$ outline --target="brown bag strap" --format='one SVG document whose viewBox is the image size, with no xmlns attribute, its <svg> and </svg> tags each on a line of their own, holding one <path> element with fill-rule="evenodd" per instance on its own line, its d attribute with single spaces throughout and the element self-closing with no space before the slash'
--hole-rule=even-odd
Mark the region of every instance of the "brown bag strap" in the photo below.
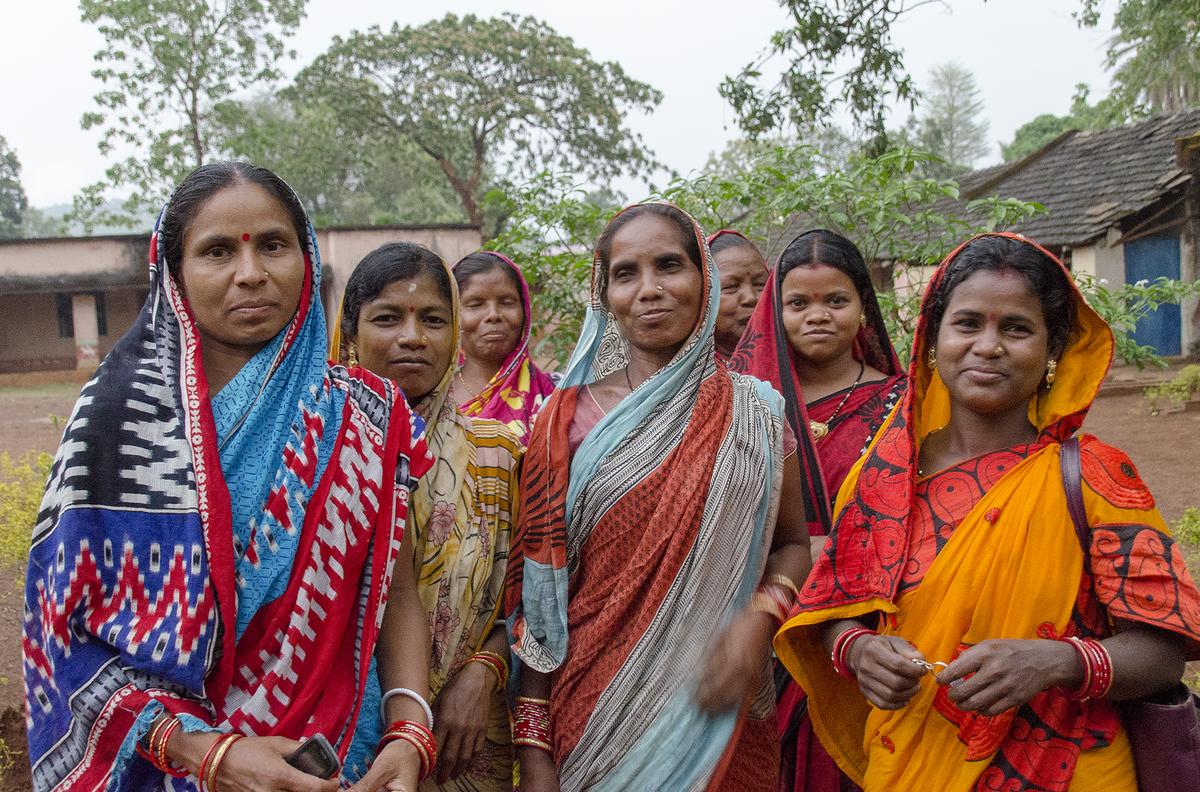
<svg viewBox="0 0 1200 792">
<path fill-rule="evenodd" d="M 1060 462 L 1068 509 L 1073 523 L 1074 529 L 1084 554 L 1085 568 L 1090 555 L 1090 531 L 1087 520 L 1083 497 L 1080 446 L 1079 438 L 1073 436 L 1062 443 Z"/>
</svg>

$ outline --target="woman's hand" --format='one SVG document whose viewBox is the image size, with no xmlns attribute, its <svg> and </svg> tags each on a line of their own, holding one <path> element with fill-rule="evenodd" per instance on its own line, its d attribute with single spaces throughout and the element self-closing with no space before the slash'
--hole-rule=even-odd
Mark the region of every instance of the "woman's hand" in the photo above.
<svg viewBox="0 0 1200 792">
<path fill-rule="evenodd" d="M 228 749 L 219 767 L 216 783 L 216 792 L 336 792 L 338 785 L 337 779 L 324 780 L 303 772 L 286 763 L 283 758 L 300 747 L 301 742 L 281 737 L 245 737 L 233 743 Z"/>
<path fill-rule="evenodd" d="M 390 742 L 376 756 L 368 772 L 356 783 L 351 787 L 351 792 L 379 792 L 383 790 L 390 792 L 417 792 L 420 766 L 420 757 L 415 747 L 407 741 L 398 739 Z"/>
<path fill-rule="evenodd" d="M 520 784 L 518 792 L 561 792 L 557 770 L 552 757 L 549 753 L 541 749 L 527 746 L 518 746 L 518 758 L 520 765 Z"/>
<path fill-rule="evenodd" d="M 713 644 L 697 692 L 697 702 L 701 709 L 712 714 L 738 709 L 749 700 L 762 680 L 771 640 L 776 630 L 775 621 L 767 614 L 751 610 L 744 610 L 736 616 Z"/>
<path fill-rule="evenodd" d="M 924 660 L 924 656 L 902 637 L 868 634 L 854 640 L 851 645 L 847 661 L 856 678 L 861 691 L 871 704 L 883 710 L 893 710 L 905 707 L 918 690 L 920 679 L 926 672 L 924 668 L 916 664 L 913 660 Z"/>
<path fill-rule="evenodd" d="M 442 784 L 465 773 L 473 759 L 484 747 L 492 695 L 496 684 L 496 676 L 479 661 L 463 665 L 442 690 L 435 702 L 435 735 L 439 749 L 436 773 L 438 783 Z"/>
<path fill-rule="evenodd" d="M 948 694 L 951 701 L 960 709 L 992 716 L 1025 704 L 1040 692 L 1055 685 L 1074 687 L 1082 680 L 1082 665 L 1073 647 L 1062 641 L 1030 639 L 993 639 L 983 641 L 967 649 L 935 678 L 939 684 L 952 685 Z"/>
</svg>

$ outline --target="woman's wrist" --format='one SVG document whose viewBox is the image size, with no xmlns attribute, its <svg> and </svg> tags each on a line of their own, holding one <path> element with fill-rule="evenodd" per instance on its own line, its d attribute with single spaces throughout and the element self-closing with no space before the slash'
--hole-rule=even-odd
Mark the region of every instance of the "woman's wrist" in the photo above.
<svg viewBox="0 0 1200 792">
<path fill-rule="evenodd" d="M 176 765 L 186 768 L 193 776 L 198 776 L 203 758 L 223 734 L 219 732 L 202 731 L 189 733 L 180 728 L 171 734 L 166 746 L 167 757 Z"/>
<path fill-rule="evenodd" d="M 1052 652 L 1054 656 L 1052 678 L 1045 688 L 1058 687 L 1070 690 L 1078 688 L 1084 682 L 1085 667 L 1079 655 L 1068 642 L 1056 640 L 1043 640 L 1048 652 Z"/>
</svg>

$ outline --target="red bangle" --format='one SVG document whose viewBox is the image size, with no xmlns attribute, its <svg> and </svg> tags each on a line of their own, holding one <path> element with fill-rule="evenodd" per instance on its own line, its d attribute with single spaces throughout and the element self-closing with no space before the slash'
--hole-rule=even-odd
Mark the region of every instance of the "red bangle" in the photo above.
<svg viewBox="0 0 1200 792">
<path fill-rule="evenodd" d="M 152 743 L 153 758 L 152 762 L 156 768 L 165 774 L 181 778 L 189 774 L 186 769 L 174 767 L 167 756 L 167 745 L 171 736 L 181 725 L 181 721 L 176 717 L 172 717 L 157 737 L 157 745 Z"/>
<path fill-rule="evenodd" d="M 488 651 L 481 651 L 473 654 L 465 661 L 464 666 L 473 662 L 483 664 L 493 672 L 497 678 L 496 691 L 504 690 L 507 685 L 509 670 L 507 661 L 501 655 Z"/>
<path fill-rule="evenodd" d="M 1111 658 L 1107 650 L 1100 642 L 1093 639 L 1071 636 L 1055 639 L 1068 643 L 1073 648 L 1080 659 L 1083 667 L 1083 679 L 1079 686 L 1070 690 L 1059 688 L 1065 697 L 1079 701 L 1086 701 L 1106 696 L 1112 688 L 1113 674 Z"/>
<path fill-rule="evenodd" d="M 841 676 L 850 679 L 854 678 L 853 672 L 849 667 L 847 658 L 850 648 L 855 641 L 865 635 L 878 635 L 877 631 L 864 627 L 854 627 L 840 633 L 835 640 L 831 653 L 831 659 L 835 672 Z"/>
<path fill-rule="evenodd" d="M 378 743 L 376 753 L 382 751 L 384 747 L 394 741 L 401 740 L 407 742 L 415 748 L 420 760 L 419 781 L 425 780 L 432 772 L 436 764 L 437 756 L 437 747 L 436 740 L 432 732 L 423 724 L 407 720 L 399 720 L 390 725 Z"/>
<path fill-rule="evenodd" d="M 548 703 L 543 700 L 518 697 L 513 716 L 513 745 L 535 747 L 548 752 L 552 751 L 551 734 L 551 721 Z"/>
<path fill-rule="evenodd" d="M 217 792 L 215 781 L 220 761 L 224 756 L 228 748 L 223 746 L 230 744 L 242 738 L 243 735 L 236 733 L 224 733 L 217 738 L 206 752 L 201 763 L 198 777 L 200 792 Z"/>
</svg>

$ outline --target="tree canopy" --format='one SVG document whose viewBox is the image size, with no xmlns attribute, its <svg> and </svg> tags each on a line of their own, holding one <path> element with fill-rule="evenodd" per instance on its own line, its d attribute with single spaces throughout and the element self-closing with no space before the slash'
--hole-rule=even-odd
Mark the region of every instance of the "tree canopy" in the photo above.
<svg viewBox="0 0 1200 792">
<path fill-rule="evenodd" d="M 15 151 L 10 148 L 5 138 L 0 135 L 0 238 L 13 238 L 22 236 L 22 228 L 26 213 L 29 207 L 20 177 L 21 171 L 21 164 Z"/>
<path fill-rule="evenodd" d="M 1200 103 L 1200 0 L 1121 0 L 1114 15 L 1114 32 L 1108 43 L 1105 65 L 1113 71 L 1113 97 L 1128 116 L 1147 111 L 1172 113 Z M 1081 24 L 1095 27 L 1100 21 L 1101 0 L 1083 0 L 1079 17 Z"/>
<path fill-rule="evenodd" d="M 648 171 L 654 163 L 637 136 L 623 124 L 627 112 L 650 112 L 661 100 L 660 92 L 627 76 L 618 63 L 594 61 L 588 52 L 537 19 L 509 14 L 491 19 L 450 15 L 423 25 L 369 30 L 335 38 L 331 47 L 296 78 L 295 93 L 330 106 L 350 130 L 406 140 L 436 165 L 457 196 L 470 223 L 485 224 L 485 199 L 492 174 L 562 169 L 593 178 Z"/>
<path fill-rule="evenodd" d="M 720 92 L 737 113 L 742 130 L 754 137 L 789 124 L 799 129 L 826 120 L 838 109 L 847 109 L 859 131 L 886 141 L 886 109 L 895 100 L 914 106 L 918 93 L 905 65 L 903 52 L 891 36 L 894 25 L 905 15 L 922 6 L 933 4 L 940 0 L 778 0 L 791 17 L 791 27 L 775 32 L 761 57 L 721 83 Z M 764 66 L 779 56 L 788 61 L 779 80 L 773 84 L 762 84 Z"/>
<path fill-rule="evenodd" d="M 984 106 L 972 73 L 960 64 L 950 62 L 933 67 L 929 88 L 924 94 L 920 114 L 914 118 L 910 128 L 912 146 L 937 156 L 938 160 L 925 163 L 923 170 L 934 177 L 948 177 L 970 170 L 977 160 L 988 153 L 988 124 L 984 116 Z"/>
<path fill-rule="evenodd" d="M 283 175 L 302 200 L 317 225 L 368 225 L 373 224 L 466 222 L 466 218 L 457 197 L 433 162 L 406 139 L 350 128 L 336 112 L 325 104 L 268 94 L 243 102 L 225 104 L 218 115 L 221 155 L 252 161 Z"/>
<path fill-rule="evenodd" d="M 161 202 L 181 177 L 207 160 L 214 148 L 211 120 L 214 107 L 238 93 L 278 78 L 277 62 L 285 55 L 285 39 L 296 30 L 304 14 L 304 0 L 80 0 L 82 21 L 96 24 L 106 43 L 94 56 L 99 66 L 93 73 L 105 86 L 94 98 L 98 109 L 82 116 L 83 129 L 101 128 L 100 153 L 120 157 L 106 171 L 104 180 L 85 188 L 75 201 L 75 214 L 88 225 L 103 219 L 104 193 L 110 189 L 133 189 L 124 209 L 131 213 Z"/>
</svg>

